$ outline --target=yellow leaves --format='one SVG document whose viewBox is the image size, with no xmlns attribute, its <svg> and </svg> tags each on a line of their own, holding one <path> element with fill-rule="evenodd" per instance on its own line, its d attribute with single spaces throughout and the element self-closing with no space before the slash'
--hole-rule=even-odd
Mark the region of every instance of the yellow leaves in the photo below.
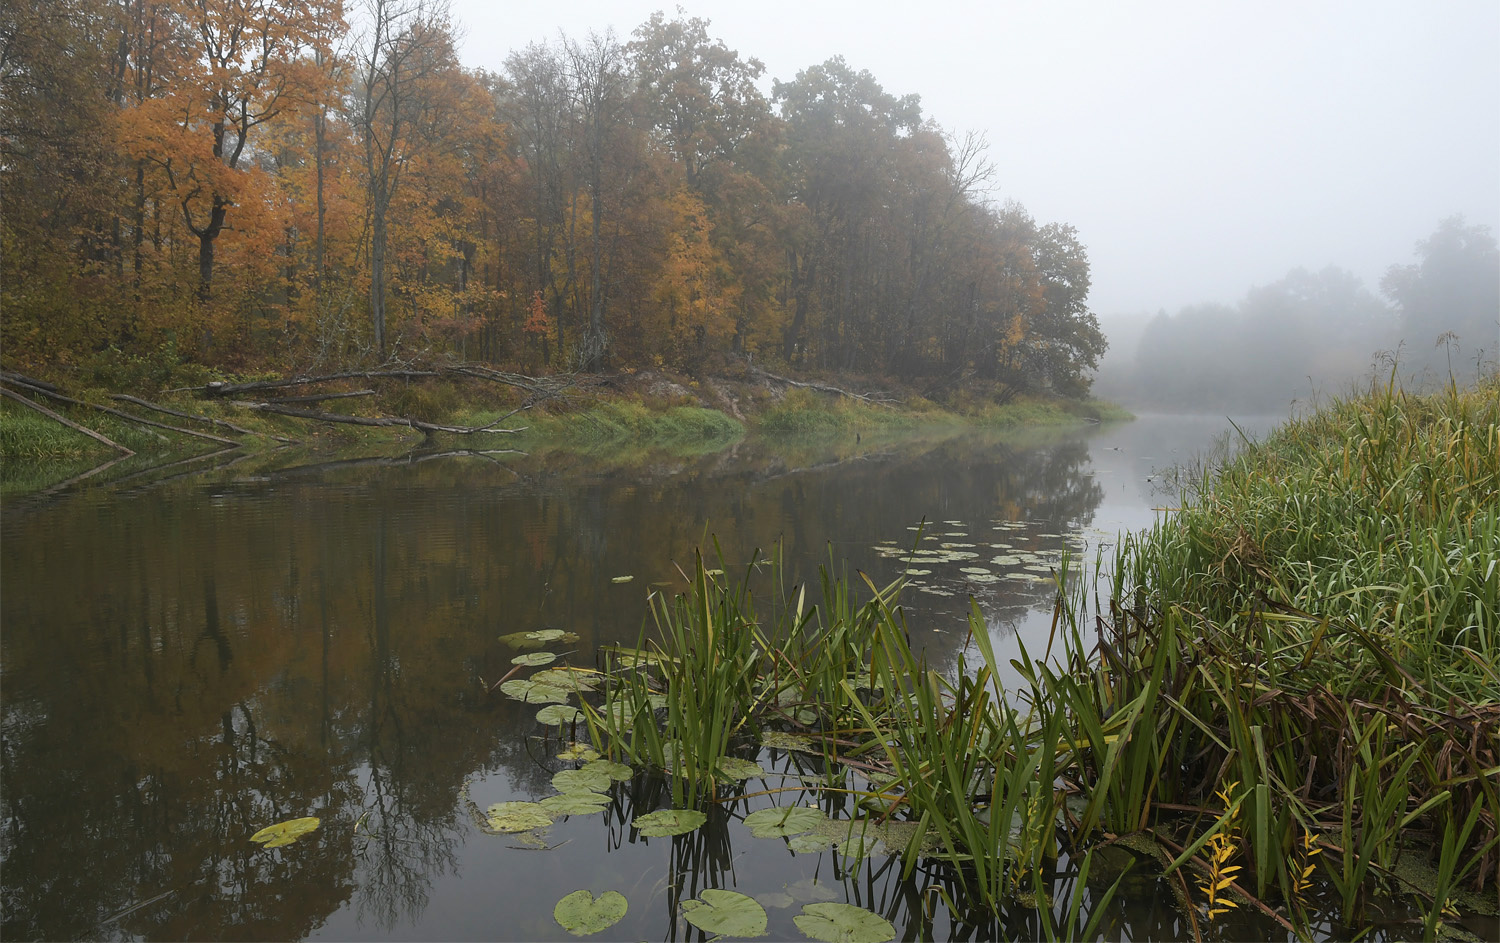
<svg viewBox="0 0 1500 943">
<path fill-rule="evenodd" d="M 265 848 L 273 848 L 288 845 L 316 830 L 320 824 L 320 819 L 316 817 L 303 817 L 278 823 L 259 830 L 250 837 L 250 841 L 263 844 Z"/>
</svg>

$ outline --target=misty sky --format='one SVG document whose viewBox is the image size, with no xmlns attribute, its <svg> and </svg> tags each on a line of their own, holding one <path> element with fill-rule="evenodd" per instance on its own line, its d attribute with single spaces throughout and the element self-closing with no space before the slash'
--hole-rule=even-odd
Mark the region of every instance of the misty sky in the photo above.
<svg viewBox="0 0 1500 943">
<path fill-rule="evenodd" d="M 1412 260 L 1413 243 L 1455 212 L 1493 228 L 1500 224 L 1500 2 L 1162 2 L 949 2 L 945 0 L 696 0 L 682 4 L 685 14 L 712 20 L 711 35 L 767 66 L 766 85 L 837 54 L 873 74 L 889 93 L 920 93 L 925 113 L 951 131 L 983 131 L 998 172 L 996 198 L 1019 200 L 1042 222 L 1071 222 L 1090 251 L 1094 278 L 1091 305 L 1102 317 L 1241 298 L 1250 286 L 1275 281 L 1295 266 L 1339 265 L 1360 275 L 1373 291 L 1386 265 Z M 655 10 L 675 6 L 646 0 L 577 0 L 556 4 L 452 0 L 465 65 L 499 71 L 507 52 L 534 41 L 613 28 L 623 40 Z"/>
</svg>

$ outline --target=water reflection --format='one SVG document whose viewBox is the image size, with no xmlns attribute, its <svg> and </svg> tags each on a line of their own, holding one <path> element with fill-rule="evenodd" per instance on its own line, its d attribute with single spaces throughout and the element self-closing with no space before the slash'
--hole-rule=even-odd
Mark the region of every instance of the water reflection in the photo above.
<svg viewBox="0 0 1500 943">
<path fill-rule="evenodd" d="M 888 916 L 906 935 L 984 938 L 1010 922 L 932 926 L 919 887 L 952 885 L 938 872 L 911 886 L 887 858 L 848 867 L 834 856 L 749 853 L 730 825 L 747 810 L 727 805 L 723 824 L 670 842 L 638 839 L 627 825 L 634 813 L 668 805 L 659 782 L 636 780 L 603 818 L 575 817 L 557 827 L 555 851 L 520 849 L 474 830 L 466 804 L 545 795 L 557 763 L 536 740 L 535 709 L 485 692 L 511 665 L 497 635 L 555 625 L 579 634 L 572 661 L 589 665 L 600 642 L 635 640 L 652 585 L 681 586 L 676 565 L 715 535 L 732 565 L 783 542 L 794 579 L 810 579 L 831 554 L 884 583 L 902 567 L 873 549 L 882 541 L 910 539 L 916 521 L 960 521 L 974 531 L 997 520 L 1024 522 L 1027 541 L 1089 527 L 1104 496 L 1082 435 L 1023 445 L 991 436 L 954 436 L 878 447 L 761 451 L 742 444 L 734 452 L 625 468 L 562 457 L 472 457 L 283 468 L 258 458 L 196 475 L 143 478 L 8 507 L 3 524 L 2 745 L 4 938 L 161 937 L 297 939 L 308 937 L 554 938 L 550 904 L 577 886 L 631 890 L 632 937 L 687 937 L 675 904 L 707 887 L 775 886 L 811 877 Z M 973 591 L 998 635 L 1013 634 L 1051 601 L 1049 584 L 970 584 L 952 576 L 953 597 L 914 594 L 907 606 L 915 637 L 937 664 L 951 663 L 963 634 L 955 629 Z M 322 817 L 322 828 L 293 846 L 267 851 L 247 841 L 263 825 L 308 814 Z M 788 934 L 795 906 L 772 917 Z"/>
</svg>

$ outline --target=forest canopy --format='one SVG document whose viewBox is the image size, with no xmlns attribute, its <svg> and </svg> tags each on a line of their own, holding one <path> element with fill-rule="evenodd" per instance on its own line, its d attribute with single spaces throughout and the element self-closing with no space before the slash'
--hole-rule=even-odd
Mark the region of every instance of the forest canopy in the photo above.
<svg viewBox="0 0 1500 943">
<path fill-rule="evenodd" d="M 356 10 L 330 0 L 59 0 L 5 5 L 0 15 L 0 156 L 6 198 L 0 224 L 4 354 L 11 366 L 94 371 L 195 364 L 240 373 L 443 359 L 509 364 L 533 371 L 638 368 L 708 371 L 733 359 L 811 369 L 855 371 L 938 385 L 977 375 L 1009 388 L 1084 393 L 1106 343 L 1088 306 L 1089 258 L 1072 226 L 1038 223 L 1021 206 L 991 200 L 994 172 L 982 137 L 952 135 L 923 115 L 917 95 L 897 95 L 838 57 L 765 86 L 763 65 L 714 39 L 707 20 L 655 14 L 623 41 L 610 33 L 529 45 L 512 53 L 498 74 L 464 68 L 456 56 L 453 25 L 442 2 L 369 0 Z"/>
</svg>

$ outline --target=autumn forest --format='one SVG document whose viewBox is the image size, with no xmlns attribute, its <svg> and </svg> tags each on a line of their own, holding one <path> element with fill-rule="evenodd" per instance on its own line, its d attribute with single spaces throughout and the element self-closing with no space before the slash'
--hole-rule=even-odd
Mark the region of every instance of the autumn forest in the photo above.
<svg viewBox="0 0 1500 943">
<path fill-rule="evenodd" d="M 5 5 L 0 20 L 0 159 L 3 170 L 3 344 L 10 365 L 101 372 L 127 364 L 196 365 L 238 375 L 452 360 L 502 364 L 532 372 L 658 368 L 694 373 L 735 361 L 917 381 L 983 377 L 1007 389 L 1083 393 L 1105 342 L 1086 304 L 1090 266 L 1077 232 L 992 198 L 996 183 L 982 136 L 951 133 L 924 117 L 917 95 L 896 95 L 838 57 L 767 85 L 762 64 L 716 41 L 706 20 L 657 14 L 622 40 L 609 32 L 524 46 L 496 74 L 463 67 L 455 52 L 455 25 L 440 1 L 376 0 L 345 9 L 339 0 L 63 0 Z"/>
</svg>

